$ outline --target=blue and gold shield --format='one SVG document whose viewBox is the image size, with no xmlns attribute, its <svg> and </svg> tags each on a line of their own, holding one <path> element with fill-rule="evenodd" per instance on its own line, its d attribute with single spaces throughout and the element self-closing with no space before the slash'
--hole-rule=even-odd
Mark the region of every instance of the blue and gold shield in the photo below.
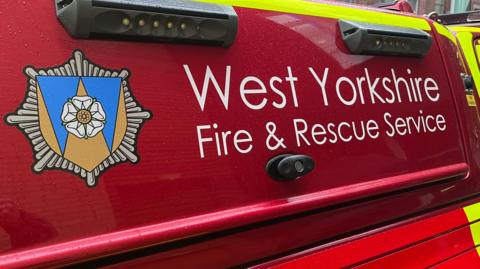
<svg viewBox="0 0 480 269">
<path fill-rule="evenodd" d="M 129 73 L 126 69 L 117 71 L 105 69 L 96 65 L 85 59 L 82 52 L 75 51 L 72 58 L 60 66 L 48 69 L 37 70 L 32 67 L 27 67 L 24 72 L 29 78 L 29 84 L 25 100 L 21 107 L 14 113 L 7 116 L 7 123 L 19 126 L 31 140 L 37 161 L 33 166 L 34 172 L 40 172 L 47 168 L 55 168 L 70 171 L 85 179 L 88 186 L 95 186 L 99 175 L 109 167 L 124 161 L 137 162 L 138 158 L 135 152 L 135 147 L 138 130 L 146 119 L 150 119 L 151 113 L 142 109 L 134 99 L 127 80 Z"/>
</svg>

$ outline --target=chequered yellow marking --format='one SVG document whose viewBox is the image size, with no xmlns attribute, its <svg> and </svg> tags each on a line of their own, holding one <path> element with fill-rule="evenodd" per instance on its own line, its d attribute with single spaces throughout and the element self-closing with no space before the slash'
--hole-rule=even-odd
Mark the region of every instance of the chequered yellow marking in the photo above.
<svg viewBox="0 0 480 269">
<path fill-rule="evenodd" d="M 471 94 L 467 94 L 466 97 L 468 106 L 475 107 L 476 107 L 476 102 L 474 96 Z"/>
<path fill-rule="evenodd" d="M 470 228 L 472 236 L 475 246 L 480 246 L 480 221 L 477 221 L 478 220 L 480 219 L 480 203 L 477 203 L 463 208 L 468 220 L 470 223 L 476 221 L 478 222 L 476 222 L 470 225 Z M 477 247 L 477 252 L 480 257 L 480 248 Z"/>
</svg>

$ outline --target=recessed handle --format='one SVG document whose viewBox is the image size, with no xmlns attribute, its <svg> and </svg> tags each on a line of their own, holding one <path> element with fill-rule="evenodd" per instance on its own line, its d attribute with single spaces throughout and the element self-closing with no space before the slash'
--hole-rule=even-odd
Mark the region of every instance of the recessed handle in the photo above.
<svg viewBox="0 0 480 269">
<path fill-rule="evenodd" d="M 266 169 L 267 173 L 274 179 L 280 181 L 287 181 L 296 179 L 309 173 L 315 168 L 315 164 L 312 158 L 306 155 L 283 154 L 275 157 L 270 160 L 267 164 Z"/>
</svg>

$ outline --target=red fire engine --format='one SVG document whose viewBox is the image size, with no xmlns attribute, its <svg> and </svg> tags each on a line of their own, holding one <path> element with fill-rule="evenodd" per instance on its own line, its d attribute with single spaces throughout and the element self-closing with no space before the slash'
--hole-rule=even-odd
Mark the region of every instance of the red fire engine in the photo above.
<svg viewBox="0 0 480 269">
<path fill-rule="evenodd" d="M 373 8 L 335 2 L 292 0 L 119 1 L 115 0 L 59 0 L 51 1 L 1 1 L 0 18 L 0 97 L 1 103 L 0 152 L 0 268 L 74 267 L 83 268 L 432 268 L 480 268 L 480 120 L 479 105 L 480 73 L 477 54 L 480 50 L 480 16 L 475 12 L 447 15 L 416 16 L 404 1 Z"/>
</svg>

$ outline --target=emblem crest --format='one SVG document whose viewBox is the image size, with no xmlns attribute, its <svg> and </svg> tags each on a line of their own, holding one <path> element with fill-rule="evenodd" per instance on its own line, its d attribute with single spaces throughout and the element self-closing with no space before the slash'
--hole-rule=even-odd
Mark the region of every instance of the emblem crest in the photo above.
<svg viewBox="0 0 480 269">
<path fill-rule="evenodd" d="M 145 120 L 151 118 L 151 113 L 143 109 L 135 100 L 128 82 L 129 71 L 125 69 L 119 70 L 110 70 L 97 65 L 85 58 L 82 52 L 77 50 L 72 57 L 62 65 L 38 70 L 28 65 L 24 70 L 28 82 L 25 99 L 16 112 L 8 115 L 5 119 L 8 124 L 17 126 L 31 142 L 33 148 L 35 161 L 32 167 L 34 172 L 39 173 L 46 169 L 59 169 L 76 174 L 86 181 L 87 186 L 93 187 L 97 184 L 100 174 L 109 168 L 119 163 L 129 161 L 136 164 L 139 160 L 135 149 L 138 132 Z"/>
</svg>

